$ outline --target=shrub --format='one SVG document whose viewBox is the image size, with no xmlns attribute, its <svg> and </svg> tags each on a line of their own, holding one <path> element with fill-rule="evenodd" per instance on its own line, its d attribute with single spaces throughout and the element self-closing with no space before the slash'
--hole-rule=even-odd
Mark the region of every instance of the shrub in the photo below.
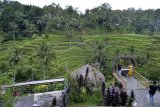
<svg viewBox="0 0 160 107">
<path fill-rule="evenodd" d="M 127 104 L 127 107 L 132 107 L 135 99 L 135 96 L 133 90 L 132 90 L 129 97 Z"/>
<path fill-rule="evenodd" d="M 48 90 L 48 86 L 46 85 L 38 85 L 40 86 L 36 86 L 35 85 L 34 92 L 47 92 Z"/>
<path fill-rule="evenodd" d="M 56 98 L 55 95 L 52 101 L 52 106 L 56 106 L 57 100 L 56 102 Z"/>
</svg>

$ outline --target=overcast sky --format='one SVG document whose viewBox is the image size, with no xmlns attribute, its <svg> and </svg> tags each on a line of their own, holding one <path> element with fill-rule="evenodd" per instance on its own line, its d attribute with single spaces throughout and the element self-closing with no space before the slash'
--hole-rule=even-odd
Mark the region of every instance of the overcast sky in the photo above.
<svg viewBox="0 0 160 107">
<path fill-rule="evenodd" d="M 58 4 L 59 3 L 61 7 L 65 8 L 66 5 L 72 5 L 73 7 L 77 7 L 79 11 L 83 12 L 87 9 L 91 9 L 97 6 L 98 6 L 103 3 L 109 3 L 111 5 L 112 9 L 126 9 L 130 7 L 134 7 L 136 9 L 142 8 L 143 9 L 150 9 L 148 8 L 153 9 L 160 8 L 160 0 L 16 0 L 14 1 L 18 1 L 22 3 L 23 4 L 30 4 L 42 7 L 45 5 L 48 5 L 54 2 L 54 3 Z"/>
</svg>

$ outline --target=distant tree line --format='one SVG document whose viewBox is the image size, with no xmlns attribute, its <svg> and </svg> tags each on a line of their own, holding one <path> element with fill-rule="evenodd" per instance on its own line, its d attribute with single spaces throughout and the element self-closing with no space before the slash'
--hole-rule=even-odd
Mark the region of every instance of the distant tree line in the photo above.
<svg viewBox="0 0 160 107">
<path fill-rule="evenodd" d="M 4 1 L 0 1 L 0 28 L 2 39 L 3 42 L 15 38 L 30 37 L 34 35 L 32 34 L 36 34 L 40 35 L 45 33 L 49 33 L 64 34 L 74 32 L 82 34 L 87 33 L 106 33 L 110 32 L 117 33 L 134 33 L 149 34 L 151 35 L 160 31 L 160 9 L 155 9 L 157 10 L 152 9 L 144 10 L 140 9 L 136 10 L 134 8 L 130 8 L 123 10 L 112 10 L 112 8 L 109 3 L 104 3 L 101 5 L 90 10 L 88 9 L 87 8 L 84 14 L 83 14 L 77 10 L 79 9 L 73 7 L 69 5 L 64 9 L 63 10 L 61 6 L 54 3 L 48 6 L 45 6 L 42 8 L 36 6 L 30 5 L 24 5 L 16 1 L 6 0 L 2 0 Z"/>
</svg>

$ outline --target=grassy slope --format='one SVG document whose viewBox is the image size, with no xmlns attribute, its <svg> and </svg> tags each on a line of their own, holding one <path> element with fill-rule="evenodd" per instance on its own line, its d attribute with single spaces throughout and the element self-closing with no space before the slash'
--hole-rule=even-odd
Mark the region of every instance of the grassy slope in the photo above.
<svg viewBox="0 0 160 107">
<path fill-rule="evenodd" d="M 49 39 L 39 38 L 41 37 L 34 39 L 20 41 L 16 41 L 16 45 L 13 44 L 13 41 L 6 42 L 5 44 L 0 45 L 0 50 L 1 48 L 0 55 L 0 61 L 8 61 L 11 54 L 12 50 L 14 47 L 18 48 L 22 48 L 20 49 L 24 51 L 23 52 L 21 55 L 22 60 L 21 63 L 23 65 L 28 64 L 28 60 L 29 56 L 34 55 L 36 51 L 36 47 L 38 47 L 38 44 L 44 41 L 48 42 L 48 44 L 52 46 L 52 50 L 56 51 L 57 59 L 56 65 L 59 67 L 63 67 L 67 66 L 67 67 L 69 71 L 74 69 L 80 66 L 81 65 L 83 65 L 85 61 L 87 56 L 90 54 L 88 46 L 83 46 L 79 45 L 80 43 L 77 38 L 72 39 L 71 48 L 70 47 L 70 42 L 67 41 L 69 41 L 65 36 L 61 35 L 50 35 Z M 53 71 L 54 67 L 51 66 L 50 69 L 51 71 L 56 72 L 56 77 L 59 76 L 64 76 L 64 74 L 59 72 L 60 71 L 54 70 Z M 94 38 L 91 36 L 87 37 L 85 37 L 84 40 L 87 39 Z M 55 65 L 54 63 L 53 65 Z"/>
<path fill-rule="evenodd" d="M 16 41 L 16 45 L 13 45 L 13 41 L 10 41 L 4 44 L 0 45 L 0 48 L 3 49 L 0 53 L 0 60 L 3 61 L 8 60 L 11 53 L 11 49 L 15 47 L 22 48 L 20 49 L 24 50 L 23 54 L 21 56 L 23 60 L 21 65 L 28 63 L 26 59 L 36 51 L 35 49 L 38 45 L 39 43 L 43 41 L 47 41 L 51 46 L 52 44 L 52 49 L 56 51 L 57 57 L 57 61 L 56 65 L 60 66 L 61 67 L 67 67 L 69 71 L 73 71 L 74 70 L 78 67 L 84 64 L 85 64 L 86 60 L 90 58 L 92 50 L 88 44 L 89 42 L 87 41 L 101 41 L 105 39 L 106 37 L 109 39 L 108 56 L 110 60 L 109 63 L 108 61 L 110 67 L 111 66 L 112 60 L 116 54 L 116 50 L 119 49 L 122 54 L 127 53 L 129 48 L 132 46 L 136 48 L 136 54 L 143 55 L 147 52 L 151 53 L 151 55 L 158 63 L 160 60 L 159 56 L 160 54 L 158 51 L 158 45 L 160 44 L 152 44 L 152 40 L 150 37 L 142 35 L 126 34 L 109 34 L 105 35 L 88 35 L 82 36 L 83 42 L 84 40 L 83 46 L 79 41 L 79 39 L 75 37 L 72 41 L 71 49 L 70 47 L 70 43 L 68 39 L 65 36 L 61 35 L 50 35 L 49 39 L 41 38 L 40 37 L 28 40 L 18 41 Z M 61 76 L 64 74 L 59 72 L 56 76 Z M 52 70 L 52 66 L 50 70 Z M 55 71 L 53 70 L 53 72 L 57 72 Z M 155 47 L 154 48 L 154 49 L 151 48 Z"/>
</svg>

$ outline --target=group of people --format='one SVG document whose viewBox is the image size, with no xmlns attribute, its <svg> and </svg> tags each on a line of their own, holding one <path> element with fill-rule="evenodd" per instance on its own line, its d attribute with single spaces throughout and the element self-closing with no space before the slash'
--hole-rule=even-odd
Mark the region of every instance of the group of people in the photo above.
<svg viewBox="0 0 160 107">
<path fill-rule="evenodd" d="M 128 76 L 133 76 L 134 70 L 133 71 L 133 67 L 134 66 L 130 65 L 129 64 L 128 69 L 129 67 Z M 122 69 L 122 65 L 118 64 L 117 71 L 118 69 L 118 74 L 121 75 Z"/>
</svg>

